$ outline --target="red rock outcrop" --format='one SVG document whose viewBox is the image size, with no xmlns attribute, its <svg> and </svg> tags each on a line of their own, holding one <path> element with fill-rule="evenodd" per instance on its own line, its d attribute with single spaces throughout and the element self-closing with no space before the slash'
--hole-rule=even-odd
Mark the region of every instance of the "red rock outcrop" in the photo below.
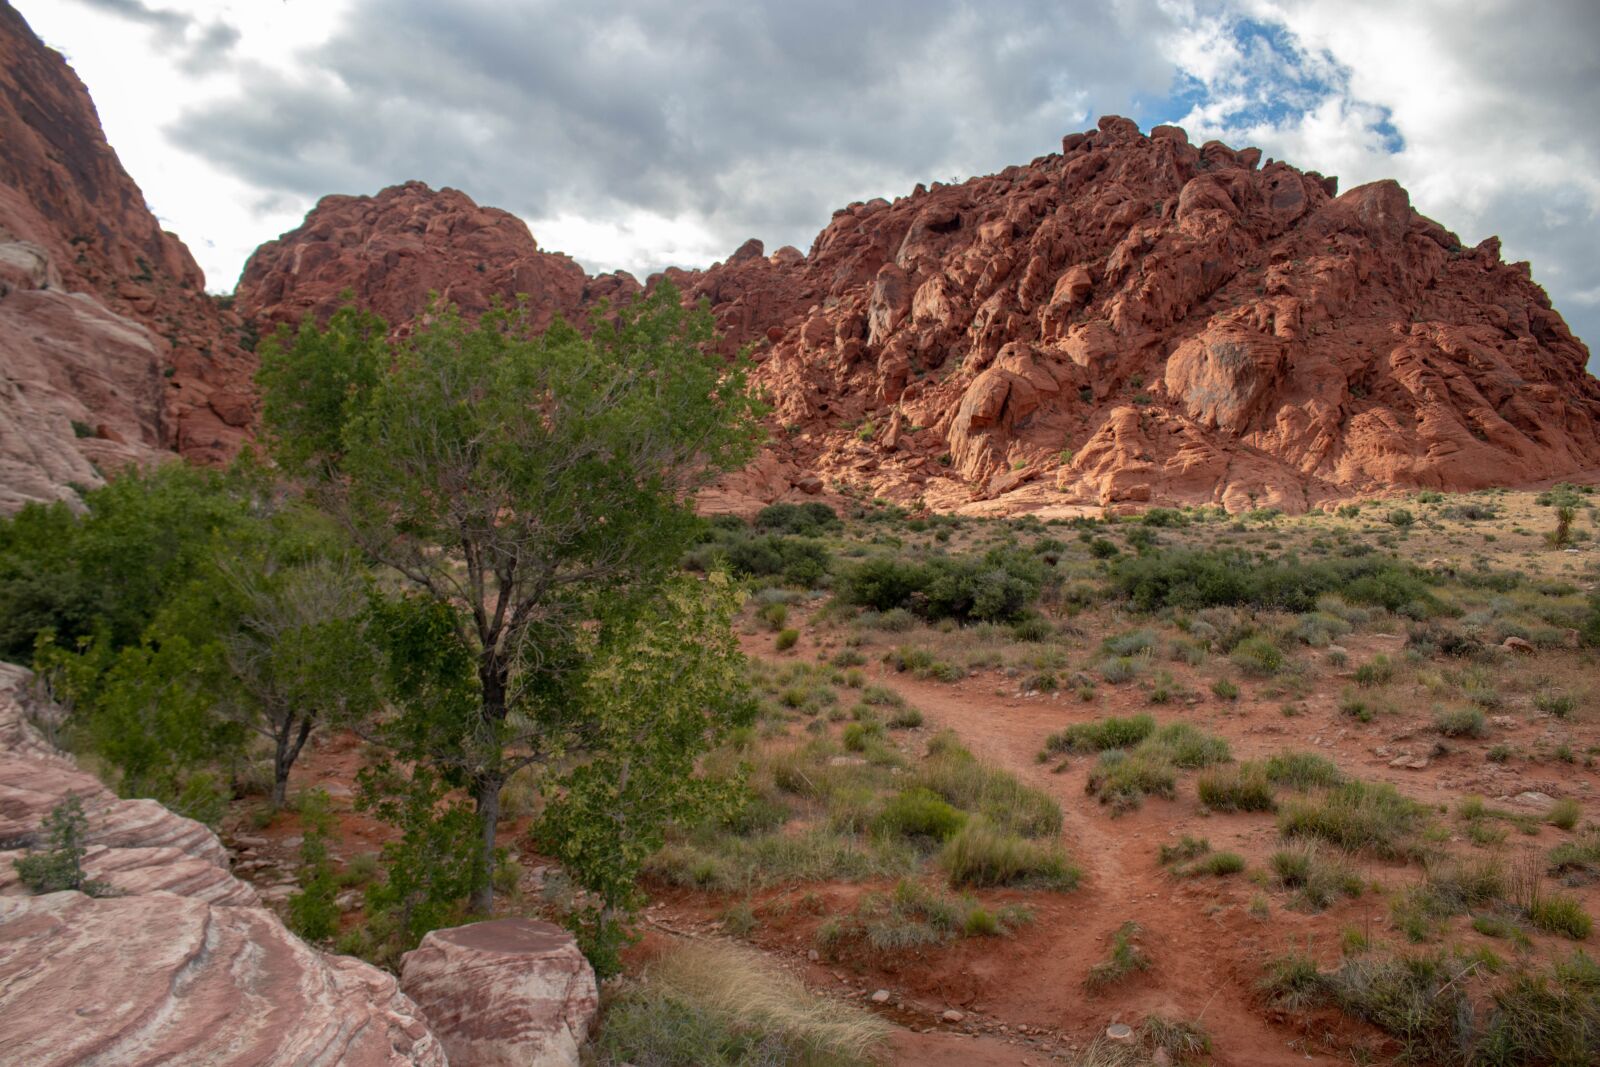
<svg viewBox="0 0 1600 1067">
<path fill-rule="evenodd" d="M 843 482 L 897 501 L 994 511 L 996 499 L 1030 510 L 1167 502 L 1304 509 L 1332 499 L 1400 487 L 1460 489 L 1528 483 L 1600 469 L 1600 384 L 1584 370 L 1587 354 L 1522 264 L 1503 264 L 1493 238 L 1472 249 L 1412 208 L 1405 190 L 1385 180 L 1336 195 L 1336 181 L 1212 141 L 1196 148 L 1175 126 L 1142 133 L 1130 120 L 1106 116 L 1097 129 L 1064 137 L 1062 151 L 992 175 L 841 209 L 805 254 L 788 247 L 769 255 L 754 239 L 708 271 L 666 271 L 690 299 L 711 302 L 728 352 L 750 344 L 759 363 L 754 379 L 775 404 L 773 441 L 764 459 L 706 496 L 710 508 L 743 510 Z M 272 321 L 330 309 L 345 286 L 396 323 L 418 313 L 431 290 L 480 309 L 492 293 L 531 292 L 539 309 L 576 316 L 600 294 L 628 295 L 617 279 L 585 279 L 571 261 L 539 252 L 521 223 L 454 193 L 410 183 L 369 198 L 327 197 L 299 229 L 262 248 L 246 270 L 239 306 Z"/>
<path fill-rule="evenodd" d="M 540 251 L 525 222 L 505 211 L 478 206 L 465 194 L 450 188 L 435 191 L 421 182 L 409 182 L 370 196 L 329 195 L 320 200 L 301 227 L 261 246 L 248 261 L 237 290 L 238 308 L 266 327 L 297 322 L 308 314 L 324 321 L 350 294 L 360 306 L 377 312 L 401 332 L 435 295 L 471 315 L 487 310 L 495 299 L 507 304 L 526 294 L 534 326 L 541 329 L 558 313 L 576 321 L 602 297 L 628 298 L 641 287 L 626 273 L 590 278 L 571 257 Z"/>
<path fill-rule="evenodd" d="M 445 1067 L 444 1051 L 393 977 L 356 959 L 320 953 L 291 934 L 273 913 L 261 907 L 252 887 L 233 878 L 223 846 L 209 829 L 147 800 L 121 800 L 47 742 L 28 719 L 31 691 L 29 672 L 0 663 L 0 851 L 0 886 L 0 1065 L 61 1065 L 91 1063 L 197 1063 L 246 1066 L 333 1063 L 387 1067 Z M 108 885 L 115 895 L 97 898 L 70 891 L 30 897 L 12 862 L 33 844 L 46 814 L 71 794 L 82 800 L 87 824 L 85 874 Z"/>
<path fill-rule="evenodd" d="M 598 1010 L 598 993 L 594 972 L 570 933 L 552 924 L 524 919 L 503 919 L 430 932 L 402 959 L 401 987 L 421 1008 L 456 1067 L 579 1067 L 580 1051 Z"/>
<path fill-rule="evenodd" d="M 253 418 L 251 383 L 254 359 L 241 342 L 250 336 L 245 321 L 205 294 L 202 274 L 182 242 L 162 229 L 106 141 L 86 89 L 60 55 L 44 46 L 9 4 L 0 3 L 0 431 L 0 513 L 31 499 L 71 498 L 73 485 L 96 486 L 107 465 L 152 460 L 169 449 L 200 462 L 224 461 L 248 435 Z"/>
<path fill-rule="evenodd" d="M 1303 509 L 1329 499 L 1397 487 L 1465 489 L 1532 482 L 1600 468 L 1600 384 L 1584 371 L 1588 349 L 1572 336 L 1524 265 L 1501 263 L 1497 240 L 1472 248 L 1414 210 L 1400 186 L 1382 181 L 1335 196 L 1335 181 L 1214 142 L 1196 148 L 1173 126 L 1142 133 L 1128 120 L 1107 116 L 1097 130 L 1065 137 L 1062 153 L 955 186 L 920 187 L 910 198 L 856 204 L 838 213 L 807 254 L 739 255 L 702 273 L 671 272 L 691 297 L 711 300 L 729 346 L 757 345 L 757 383 L 775 399 L 775 449 L 787 468 L 869 488 L 879 496 L 952 508 L 999 496 L 1031 510 L 1157 501 Z M 794 492 L 789 485 L 768 485 L 766 497 Z"/>
</svg>

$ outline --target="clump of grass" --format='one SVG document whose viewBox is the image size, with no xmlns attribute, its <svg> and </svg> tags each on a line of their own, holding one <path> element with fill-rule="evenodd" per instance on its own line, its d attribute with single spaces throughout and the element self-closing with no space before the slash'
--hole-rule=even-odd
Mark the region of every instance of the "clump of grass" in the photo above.
<svg viewBox="0 0 1600 1067">
<path fill-rule="evenodd" d="M 1207 875 L 1220 877 L 1240 873 L 1245 869 L 1246 862 L 1242 856 L 1237 853 L 1224 851 L 1211 853 L 1190 866 L 1183 873 L 1190 875 Z"/>
<path fill-rule="evenodd" d="M 604 1064 L 630 1063 L 644 1067 L 691 1064 L 707 1067 L 738 1067 L 753 1063 L 825 1063 L 845 1067 L 866 1067 L 880 1056 L 891 1027 L 861 1008 L 811 993 L 801 982 L 765 962 L 759 954 L 737 946 L 715 942 L 681 942 L 652 962 L 638 979 L 623 979 L 608 994 L 607 1018 L 595 1044 Z"/>
<path fill-rule="evenodd" d="M 996 828 L 981 819 L 972 819 L 948 841 L 940 852 L 939 861 L 953 885 L 972 887 L 1023 886 L 1069 891 L 1075 888 L 1081 879 L 1081 871 L 1069 862 L 1064 852 L 1053 842 L 1034 841 Z"/>
<path fill-rule="evenodd" d="M 1276 808 L 1275 791 L 1266 770 L 1261 764 L 1247 762 L 1236 766 L 1215 768 L 1200 775 L 1196 782 L 1198 797 L 1208 807 L 1217 811 L 1271 812 Z"/>
<path fill-rule="evenodd" d="M 899 792 L 885 805 L 878 823 L 885 832 L 915 839 L 919 838 L 934 842 L 943 842 L 954 836 L 966 823 L 968 816 L 925 787 L 915 786 Z"/>
<path fill-rule="evenodd" d="M 1572 694 L 1555 691 L 1541 691 L 1534 696 L 1534 704 L 1536 708 L 1559 719 L 1567 719 L 1576 708 L 1577 704 L 1576 698 Z"/>
<path fill-rule="evenodd" d="M 1153 1054 L 1164 1051 L 1168 1062 L 1187 1063 L 1210 1052 L 1212 1047 L 1211 1039 L 1199 1022 L 1171 1019 L 1161 1016 L 1149 1016 L 1141 1024 L 1138 1031 L 1140 1044 L 1152 1054 L 1152 1059 L 1160 1059 Z"/>
<path fill-rule="evenodd" d="M 956 807 L 984 816 L 995 828 L 1030 838 L 1052 837 L 1060 832 L 1062 821 L 1060 805 L 1049 794 L 1026 785 L 1009 772 L 978 760 L 960 744 L 953 734 L 942 732 L 930 741 L 928 758 L 916 774 L 917 782 Z"/>
<path fill-rule="evenodd" d="M 924 723 L 924 717 L 921 711 L 913 707 L 906 706 L 895 709 L 886 723 L 891 729 L 911 729 L 921 727 Z"/>
<path fill-rule="evenodd" d="M 1164 844 L 1159 847 L 1158 857 L 1161 864 L 1166 865 L 1194 859 L 1210 852 L 1212 847 L 1207 839 L 1184 835 L 1179 842 L 1172 844 Z"/>
<path fill-rule="evenodd" d="M 1128 717 L 1109 717 L 1086 723 L 1074 724 L 1046 738 L 1044 750 L 1047 755 L 1094 753 L 1112 749 L 1129 748 L 1143 741 L 1155 731 L 1155 720 L 1149 714 L 1140 714 Z"/>
<path fill-rule="evenodd" d="M 793 628 L 787 628 L 780 631 L 775 638 L 774 646 L 776 650 L 781 652 L 792 649 L 798 642 L 800 634 L 798 630 Z"/>
<path fill-rule="evenodd" d="M 1576 940 L 1586 940 L 1592 931 L 1593 921 L 1576 898 L 1562 894 L 1555 894 L 1547 896 L 1541 894 L 1527 906 L 1528 921 L 1537 929 Z"/>
<path fill-rule="evenodd" d="M 1575 840 L 1564 842 L 1551 850 L 1547 859 L 1547 870 L 1553 875 L 1561 876 L 1570 884 L 1583 884 L 1600 879 L 1600 829 L 1592 828 Z"/>
<path fill-rule="evenodd" d="M 1113 656 L 1102 660 L 1097 668 L 1102 679 L 1109 684 L 1122 684 L 1130 681 L 1138 675 L 1140 670 L 1140 663 L 1131 657 L 1123 656 Z"/>
<path fill-rule="evenodd" d="M 1136 809 L 1141 805 L 1144 796 L 1152 794 L 1171 800 L 1176 794 L 1176 773 L 1171 764 L 1140 753 L 1131 754 L 1122 750 L 1112 750 L 1103 753 L 1087 779 L 1086 791 L 1118 813 Z"/>
<path fill-rule="evenodd" d="M 1355 680 L 1362 688 L 1372 688 L 1385 685 L 1392 681 L 1395 673 L 1394 665 L 1386 656 L 1379 654 L 1368 662 L 1359 666 L 1355 672 Z"/>
<path fill-rule="evenodd" d="M 1481 738 L 1487 734 L 1487 720 L 1482 710 L 1476 707 L 1467 707 L 1454 709 L 1440 710 L 1434 713 L 1434 726 L 1437 731 L 1446 737 L 1456 737 Z"/>
<path fill-rule="evenodd" d="M 1135 922 L 1127 920 L 1113 935 L 1111 948 L 1108 958 L 1092 966 L 1087 973 L 1084 984 L 1087 992 L 1097 994 L 1118 983 L 1135 973 L 1148 970 L 1153 961 L 1136 942 L 1143 929 Z"/>
<path fill-rule="evenodd" d="M 1314 960 L 1307 954 L 1293 952 L 1275 959 L 1269 964 L 1265 974 L 1258 984 L 1258 988 L 1275 1009 L 1293 1012 L 1302 1011 L 1318 1003 L 1324 995 L 1324 980 Z"/>
<path fill-rule="evenodd" d="M 1029 908 L 1009 906 L 993 912 L 969 896 L 952 896 L 903 878 L 889 894 L 876 893 L 865 896 L 852 914 L 837 917 L 822 925 L 817 932 L 818 946 L 835 959 L 848 950 L 869 950 L 874 954 L 901 952 L 943 943 L 957 937 L 1007 936 L 1018 926 L 1033 920 Z"/>
<path fill-rule="evenodd" d="M 1556 802 L 1546 814 L 1544 821 L 1565 831 L 1572 831 L 1577 825 L 1582 813 L 1581 807 L 1578 802 L 1570 798 L 1566 798 Z"/>
<path fill-rule="evenodd" d="M 1230 654 L 1230 660 L 1241 672 L 1252 677 L 1273 677 L 1283 669 L 1285 659 L 1283 651 L 1268 638 L 1261 636 L 1248 637 L 1236 645 Z"/>
<path fill-rule="evenodd" d="M 1414 850 L 1414 837 L 1421 829 L 1426 811 L 1423 806 L 1401 795 L 1393 786 L 1352 780 L 1329 790 L 1319 798 L 1291 801 L 1280 810 L 1279 828 L 1285 837 L 1319 839 L 1348 851 L 1367 851 L 1384 858 L 1399 858 Z"/>
<path fill-rule="evenodd" d="M 1326 852 L 1313 843 L 1303 843 L 1275 852 L 1268 860 L 1279 885 L 1293 892 L 1292 906 L 1299 910 L 1314 913 L 1325 909 L 1341 896 L 1359 897 L 1365 888 L 1363 880 L 1342 855 Z"/>
<path fill-rule="evenodd" d="M 1344 782 L 1344 776 L 1332 761 L 1317 754 L 1305 752 L 1284 752 L 1269 757 L 1265 763 L 1266 778 L 1274 784 L 1302 791 L 1336 786 Z"/>
<path fill-rule="evenodd" d="M 1240 690 L 1237 684 L 1226 678 L 1219 678 L 1213 682 L 1210 688 L 1213 695 L 1222 700 L 1228 702 L 1236 701 L 1240 695 Z"/>
</svg>

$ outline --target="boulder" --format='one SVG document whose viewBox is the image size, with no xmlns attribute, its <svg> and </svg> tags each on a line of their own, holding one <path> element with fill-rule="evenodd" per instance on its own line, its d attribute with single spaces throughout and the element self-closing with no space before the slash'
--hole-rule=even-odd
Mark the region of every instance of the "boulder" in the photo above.
<svg viewBox="0 0 1600 1067">
<path fill-rule="evenodd" d="M 0 857 L 0 1064 L 48 1067 L 87 1063 L 155 1063 L 225 1065 L 351 1064 L 360 1067 L 446 1067 L 444 1051 L 392 977 L 357 959 L 321 953 L 294 936 L 261 902 L 253 887 L 233 877 L 225 850 L 211 830 L 147 800 L 121 800 L 48 743 L 32 720 L 59 721 L 59 711 L 37 696 L 27 671 L 0 663 L 0 839 L 13 849 Z M 70 891 L 30 896 L 11 862 L 39 841 L 40 824 L 52 808 L 70 795 L 82 801 L 87 824 L 84 874 L 108 886 L 113 895 L 98 898 Z"/>
<path fill-rule="evenodd" d="M 431 932 L 402 959 L 401 988 L 421 1007 L 455 1067 L 576 1067 L 599 1003 L 594 971 L 568 932 L 551 924 L 523 919 L 502 919 Z"/>
</svg>

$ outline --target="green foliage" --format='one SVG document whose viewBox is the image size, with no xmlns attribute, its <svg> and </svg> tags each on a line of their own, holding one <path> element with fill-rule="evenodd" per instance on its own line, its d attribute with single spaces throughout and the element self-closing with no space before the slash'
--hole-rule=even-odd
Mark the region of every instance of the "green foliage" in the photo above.
<svg viewBox="0 0 1600 1067">
<path fill-rule="evenodd" d="M 732 801 L 715 783 L 693 774 L 698 757 L 754 717 L 754 704 L 744 696 L 742 661 L 731 625 L 740 597 L 724 580 L 715 575 L 705 584 L 681 577 L 665 587 L 657 603 L 640 616 L 627 638 L 599 651 L 580 698 L 586 710 L 585 748 L 590 757 L 559 779 L 537 832 L 544 846 L 599 903 L 578 917 L 586 948 L 600 973 L 615 973 L 614 947 L 626 933 L 631 913 L 643 902 L 637 882 L 646 860 L 662 846 L 669 821 L 689 819 Z"/>
<path fill-rule="evenodd" d="M 800 536 L 815 537 L 838 530 L 842 524 L 833 508 L 820 502 L 808 502 L 803 504 L 778 503 L 767 506 L 758 513 L 754 521 L 754 526 L 759 529 Z"/>
<path fill-rule="evenodd" d="M 884 612 L 899 608 L 909 609 L 929 619 L 951 618 L 960 621 L 1014 621 L 1021 618 L 1041 594 L 1046 574 L 1043 563 L 1034 555 L 1017 550 L 993 549 L 982 556 L 935 555 L 921 561 L 892 557 L 873 557 L 847 569 L 839 578 L 838 595 L 847 603 Z"/>
<path fill-rule="evenodd" d="M 76 650 L 81 640 L 96 636 L 113 651 L 137 642 L 168 596 L 188 581 L 215 540 L 224 537 L 248 512 L 249 475 L 225 476 L 178 464 L 165 464 L 146 474 L 132 468 L 105 486 L 84 494 L 84 514 L 76 515 L 63 503 L 46 506 L 31 504 L 0 524 L 0 659 L 27 663 L 40 633 L 51 632 L 58 647 Z"/>
<path fill-rule="evenodd" d="M 402 760 L 425 767 L 443 786 L 467 791 L 481 824 L 473 909 L 490 909 L 499 788 L 522 765 L 578 766 L 570 817 L 605 818 L 580 777 L 612 739 L 607 706 L 597 707 L 587 665 L 634 641 L 636 627 L 703 526 L 690 505 L 695 489 L 749 459 L 760 436 L 759 405 L 746 387 L 746 362 L 725 360 L 716 352 L 709 309 L 683 309 L 676 288 L 666 283 L 609 316 L 598 313 L 587 336 L 560 320 L 534 335 L 526 308 L 493 309 L 470 325 L 452 308 L 438 308 L 404 343 L 380 346 L 381 324 L 351 312 L 338 328 L 319 330 L 311 324 L 265 348 L 260 379 L 265 423 L 276 458 L 309 481 L 315 499 L 338 517 L 363 552 L 384 566 L 399 586 L 396 611 L 378 610 L 377 633 L 402 640 L 388 644 L 391 713 L 375 732 Z M 435 639 L 433 648 L 418 647 L 423 633 Z"/>
<path fill-rule="evenodd" d="M 1256 677 L 1269 677 L 1275 675 L 1282 669 L 1284 658 L 1282 650 L 1275 644 L 1265 637 L 1256 636 L 1245 639 L 1235 646 L 1230 655 L 1231 661 L 1245 674 Z"/>
<path fill-rule="evenodd" d="M 943 842 L 956 834 L 966 823 L 968 816 L 925 787 L 917 786 L 901 791 L 886 804 L 880 818 L 880 825 L 888 832 L 911 838 L 924 838 L 939 842 Z"/>
<path fill-rule="evenodd" d="M 1059 847 L 1051 842 L 1031 840 L 996 828 L 982 818 L 969 821 L 944 847 L 938 858 L 954 886 L 977 887 L 1020 886 L 1070 891 L 1081 881 L 1081 872 L 1069 862 Z"/>
<path fill-rule="evenodd" d="M 1373 554 L 1305 564 L 1291 557 L 1263 563 L 1242 552 L 1175 549 L 1119 561 L 1112 568 L 1112 587 L 1138 610 L 1152 612 L 1167 608 L 1194 610 L 1216 606 L 1243 606 L 1303 613 L 1315 610 L 1318 597 L 1334 591 L 1351 603 L 1373 605 L 1425 615 L 1439 611 L 1439 605 L 1421 572 L 1398 560 Z"/>
<path fill-rule="evenodd" d="M 1144 932 L 1137 922 L 1127 921 L 1113 934 L 1111 949 L 1107 959 L 1091 966 L 1085 978 L 1085 989 L 1092 994 L 1100 993 L 1135 973 L 1149 969 L 1152 964 L 1151 958 L 1135 941 Z"/>
<path fill-rule="evenodd" d="M 70 793 L 66 798 L 54 806 L 44 820 L 40 831 L 47 847 L 15 859 L 13 865 L 21 882 L 33 893 L 40 894 L 76 889 L 91 896 L 104 895 L 110 890 L 104 883 L 85 878 L 81 863 L 85 853 L 84 836 L 88 826 L 80 797 Z"/>
<path fill-rule="evenodd" d="M 1280 812 L 1279 829 L 1287 837 L 1320 839 L 1350 851 L 1369 851 L 1383 858 L 1395 858 L 1406 854 L 1411 849 L 1413 836 L 1421 827 L 1427 809 L 1402 795 L 1390 785 L 1348 781 L 1331 789 L 1320 798 L 1291 801 Z"/>
<path fill-rule="evenodd" d="M 1129 748 L 1143 741 L 1153 733 L 1156 726 L 1154 718 L 1146 713 L 1128 717 L 1108 717 L 1090 722 L 1071 725 L 1047 738 L 1043 749 L 1047 754 L 1072 753 L 1095 753 L 1110 749 Z"/>
<path fill-rule="evenodd" d="M 1219 811 L 1246 811 L 1269 812 L 1276 809 L 1275 791 L 1264 766 L 1248 762 L 1236 766 L 1213 769 L 1199 776 L 1196 783 L 1198 797 L 1209 808 Z"/>
<path fill-rule="evenodd" d="M 339 887 L 329 855 L 328 845 L 333 829 L 333 820 L 326 791 L 312 790 L 300 795 L 298 808 L 302 829 L 298 890 L 288 900 L 289 925 L 298 935 L 308 940 L 325 940 L 337 933 L 339 913 L 335 900 Z"/>
</svg>

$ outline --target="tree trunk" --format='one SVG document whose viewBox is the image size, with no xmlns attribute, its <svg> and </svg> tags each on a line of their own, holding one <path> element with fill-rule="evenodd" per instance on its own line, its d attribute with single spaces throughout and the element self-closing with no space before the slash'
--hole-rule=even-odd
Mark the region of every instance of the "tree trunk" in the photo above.
<svg viewBox="0 0 1600 1067">
<path fill-rule="evenodd" d="M 313 726 L 313 718 L 309 715 L 299 719 L 296 735 L 296 717 L 291 715 L 285 719 L 275 732 L 274 777 L 271 798 L 271 804 L 274 811 L 282 808 L 286 801 L 287 783 L 291 769 L 306 741 Z"/>
<path fill-rule="evenodd" d="M 470 909 L 474 914 L 485 915 L 492 913 L 494 889 L 493 882 L 497 825 L 500 809 L 499 792 L 504 779 L 499 775 L 486 775 L 478 779 L 474 788 L 474 799 L 481 832 L 481 849 L 478 859 L 481 881 L 471 897 Z"/>
</svg>

